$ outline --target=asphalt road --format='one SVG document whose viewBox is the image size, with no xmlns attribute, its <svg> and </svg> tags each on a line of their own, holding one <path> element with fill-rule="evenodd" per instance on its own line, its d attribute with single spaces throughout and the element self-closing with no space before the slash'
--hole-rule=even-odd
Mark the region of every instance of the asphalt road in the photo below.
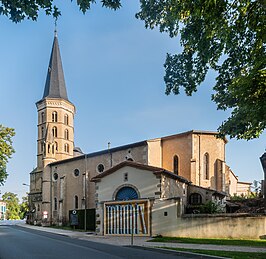
<svg viewBox="0 0 266 259">
<path fill-rule="evenodd" d="M 120 258 L 149 258 L 156 259 L 187 258 L 189 257 L 184 257 L 177 254 L 146 250 L 132 247 L 124 247 L 81 240 L 72 238 L 49 233 L 36 230 L 28 229 L 13 225 L 0 225 L 0 259 L 29 259 L 33 258 L 39 259 L 43 258 L 70 259 L 76 259 L 89 258 L 96 259 L 100 258 L 102 259 L 109 258 L 107 259 Z"/>
</svg>

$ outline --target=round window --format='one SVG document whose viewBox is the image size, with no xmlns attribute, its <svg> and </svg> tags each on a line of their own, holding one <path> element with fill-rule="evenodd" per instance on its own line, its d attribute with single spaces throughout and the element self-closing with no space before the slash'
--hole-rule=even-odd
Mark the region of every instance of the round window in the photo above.
<svg viewBox="0 0 266 259">
<path fill-rule="evenodd" d="M 54 173 L 53 177 L 55 181 L 58 179 L 58 174 L 56 173 Z"/>
<path fill-rule="evenodd" d="M 75 169 L 74 172 L 74 176 L 76 177 L 80 176 L 78 175 L 80 174 L 79 169 Z"/>
<path fill-rule="evenodd" d="M 97 167 L 98 172 L 100 173 L 104 171 L 104 165 L 103 164 L 99 164 Z"/>
</svg>

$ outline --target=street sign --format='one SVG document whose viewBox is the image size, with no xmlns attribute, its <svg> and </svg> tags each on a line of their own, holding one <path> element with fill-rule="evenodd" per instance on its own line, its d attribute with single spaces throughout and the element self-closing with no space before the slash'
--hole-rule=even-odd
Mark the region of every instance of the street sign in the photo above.
<svg viewBox="0 0 266 259">
<path fill-rule="evenodd" d="M 48 218 L 48 212 L 47 211 L 43 211 L 43 218 L 46 219 Z"/>
<path fill-rule="evenodd" d="M 70 225 L 73 226 L 77 226 L 78 224 L 78 217 L 76 209 L 75 211 L 74 209 L 70 215 Z"/>
</svg>

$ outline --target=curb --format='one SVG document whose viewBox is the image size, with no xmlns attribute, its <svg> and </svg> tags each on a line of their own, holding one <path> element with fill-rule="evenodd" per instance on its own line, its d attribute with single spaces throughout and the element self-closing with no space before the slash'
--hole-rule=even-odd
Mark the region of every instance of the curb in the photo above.
<svg viewBox="0 0 266 259">
<path fill-rule="evenodd" d="M 207 255 L 190 252 L 183 251 L 179 251 L 171 249 L 168 249 L 156 247 L 151 248 L 153 247 L 138 246 L 134 245 L 132 246 L 124 246 L 127 247 L 132 247 L 138 249 L 148 250 L 152 251 L 155 250 L 163 252 L 165 254 L 175 254 L 180 255 L 185 257 L 189 257 L 193 256 L 193 258 L 211 259 L 228 259 L 228 257 L 223 257 Z"/>
</svg>

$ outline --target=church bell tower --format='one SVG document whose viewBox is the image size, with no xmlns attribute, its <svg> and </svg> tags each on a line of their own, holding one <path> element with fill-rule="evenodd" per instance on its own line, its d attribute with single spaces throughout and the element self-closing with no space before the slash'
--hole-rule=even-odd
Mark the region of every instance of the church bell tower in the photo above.
<svg viewBox="0 0 266 259">
<path fill-rule="evenodd" d="M 49 163 L 73 157 L 74 139 L 74 119 L 75 107 L 68 99 L 64 76 L 59 47 L 57 34 L 55 33 L 52 49 L 44 92 L 42 99 L 36 103 L 38 114 L 38 120 L 37 159 L 37 168 L 40 169 L 46 167 Z"/>
<path fill-rule="evenodd" d="M 30 174 L 30 192 L 29 196 L 32 215 L 30 219 L 38 224 L 40 221 L 42 225 L 49 225 L 52 219 L 51 210 L 51 191 L 52 179 L 49 165 L 50 163 L 74 157 L 73 156 L 74 142 L 74 121 L 75 107 L 68 99 L 64 76 L 59 47 L 57 34 L 55 33 L 48 69 L 44 91 L 42 99 L 36 103 L 38 115 L 38 122 L 37 126 L 38 130 L 37 147 L 37 166 Z"/>
</svg>

